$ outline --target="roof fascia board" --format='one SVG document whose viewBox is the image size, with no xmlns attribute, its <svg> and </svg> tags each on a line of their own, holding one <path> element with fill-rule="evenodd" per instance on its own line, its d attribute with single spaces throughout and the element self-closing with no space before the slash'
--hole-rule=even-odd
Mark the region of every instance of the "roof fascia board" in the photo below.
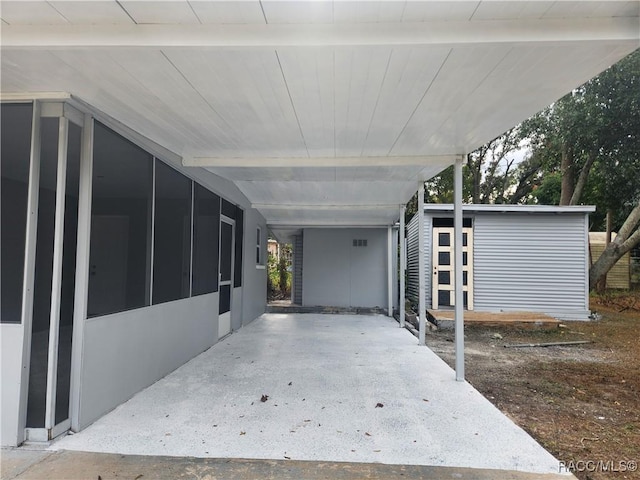
<svg viewBox="0 0 640 480">
<path fill-rule="evenodd" d="M 71 99 L 71 95 L 66 92 L 0 92 L 0 101 L 5 102 L 31 102 L 35 100 L 40 101 L 64 102 Z"/>
<path fill-rule="evenodd" d="M 569 44 L 575 42 L 611 42 L 640 41 L 640 31 L 636 17 L 535 19 L 468 21 L 375 23 L 367 24 L 307 24 L 193 25 L 189 24 L 89 25 L 3 25 L 0 38 L 3 48 L 15 47 L 38 48 L 100 47 L 200 47 L 235 48 L 242 47 L 265 48 L 283 47 L 440 45 L 449 46 L 488 44 Z"/>
<path fill-rule="evenodd" d="M 395 224 L 395 220 L 387 222 L 374 223 L 363 221 L 337 221 L 333 223 L 324 223 L 302 220 L 298 222 L 292 222 L 289 220 L 285 221 L 267 221 L 267 227 L 279 230 L 289 229 L 316 228 L 386 228 Z"/>
</svg>

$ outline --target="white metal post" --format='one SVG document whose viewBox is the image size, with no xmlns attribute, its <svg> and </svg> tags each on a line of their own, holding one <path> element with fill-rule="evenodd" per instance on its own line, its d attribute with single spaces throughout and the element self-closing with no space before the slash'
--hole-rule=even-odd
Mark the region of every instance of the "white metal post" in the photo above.
<svg viewBox="0 0 640 480">
<path fill-rule="evenodd" d="M 400 247 L 399 278 L 399 307 L 400 327 L 404 329 L 405 323 L 405 283 L 406 261 L 405 225 L 405 217 L 406 205 L 402 205 L 400 211 L 399 243 Z"/>
<path fill-rule="evenodd" d="M 84 329 L 88 308 L 88 295 L 90 251 L 92 189 L 93 163 L 93 134 L 94 122 L 92 116 L 86 113 L 83 127 L 79 179 L 78 224 L 77 238 L 73 328 L 70 391 L 70 411 L 71 429 L 77 432 L 80 428 L 80 397 L 83 353 L 84 347 Z"/>
<path fill-rule="evenodd" d="M 66 186 L 66 176 L 68 141 L 68 119 L 60 116 L 59 121 L 56 189 L 55 202 L 55 217 L 52 276 L 50 311 L 47 380 L 46 387 L 45 428 L 49 432 L 55 425 L 56 399 L 58 359 L 58 350 L 60 315 L 61 300 L 64 235 L 65 200 Z"/>
<path fill-rule="evenodd" d="M 387 233 L 388 252 L 387 259 L 387 285 L 388 307 L 388 316 L 391 317 L 393 316 L 393 276 L 392 267 L 393 263 L 392 260 L 393 250 L 392 231 L 392 227 L 389 225 Z"/>
<path fill-rule="evenodd" d="M 418 243 L 419 247 L 418 252 L 419 253 L 418 260 L 419 290 L 419 309 L 418 313 L 419 323 L 419 345 L 425 345 L 426 325 L 426 319 L 425 276 L 425 250 L 424 219 L 424 181 L 420 181 L 418 191 Z"/>
<path fill-rule="evenodd" d="M 28 196 L 25 241 L 25 249 L 23 283 L 23 295 L 21 309 L 21 322 L 23 330 L 22 367 L 19 408 L 17 443 L 21 444 L 25 439 L 25 430 L 27 414 L 28 391 L 30 367 L 33 307 L 34 297 L 35 265 L 38 217 L 40 172 L 41 128 L 41 104 L 37 101 L 33 101 L 32 130 L 30 149 L 30 158 Z"/>
<path fill-rule="evenodd" d="M 454 174 L 454 253 L 455 311 L 455 367 L 457 381 L 464 381 L 465 377 L 464 368 L 464 327 L 463 314 L 464 308 L 463 285 L 463 223 L 462 200 L 463 180 L 462 175 L 463 157 L 459 156 L 455 161 Z"/>
</svg>

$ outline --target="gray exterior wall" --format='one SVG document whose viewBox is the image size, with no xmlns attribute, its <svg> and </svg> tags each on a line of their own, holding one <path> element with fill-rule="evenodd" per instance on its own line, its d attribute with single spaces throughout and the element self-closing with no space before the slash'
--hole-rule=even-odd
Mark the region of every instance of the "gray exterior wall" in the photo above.
<svg viewBox="0 0 640 480">
<path fill-rule="evenodd" d="M 374 307 L 387 307 L 387 229 L 357 229 L 304 229 L 303 274 L 303 306 Z M 353 247 L 353 239 L 367 239 L 367 247 Z"/>
<path fill-rule="evenodd" d="M 583 214 L 543 215 L 485 214 L 476 216 L 474 224 L 474 255 L 475 309 L 480 311 L 503 310 L 540 311 L 561 319 L 585 319 L 589 316 L 588 301 L 588 273 L 587 215 Z"/>
<path fill-rule="evenodd" d="M 79 427 L 84 428 L 147 386 L 168 374 L 217 342 L 218 328 L 218 292 L 182 300 L 90 319 L 85 322 L 84 351 L 81 379 L 81 399 L 79 415 Z"/>
<path fill-rule="evenodd" d="M 2 323 L 0 327 L 0 372 L 2 384 L 0 391 L 0 401 L 2 405 L 0 427 L 0 446 L 15 446 L 22 440 L 19 436 L 19 425 L 25 421 L 19 419 L 19 409 L 21 393 L 23 354 L 24 328 L 22 324 L 12 324 Z M 26 417 L 26 407 L 24 413 Z"/>
<path fill-rule="evenodd" d="M 266 235 L 267 229 L 266 222 L 260 213 L 256 209 L 247 208 L 244 215 L 245 219 L 243 265 L 242 294 L 241 325 L 246 325 L 264 313 L 266 307 L 267 285 L 267 271 L 264 265 L 256 265 L 256 229 L 260 226 L 263 237 L 262 245 L 262 257 L 266 263 L 267 256 L 267 246 Z M 235 323 L 233 328 L 236 329 Z"/>
<path fill-rule="evenodd" d="M 465 210 L 465 218 L 473 218 L 474 311 L 526 311 L 541 312 L 562 320 L 587 320 L 590 313 L 588 303 L 588 216 L 585 212 L 567 213 L 542 212 L 534 214 L 529 207 L 526 212 L 476 212 Z M 418 218 L 416 214 L 408 225 L 407 296 L 418 298 Z M 451 211 L 425 211 L 425 263 L 426 305 L 431 308 L 432 218 L 452 217 Z"/>
</svg>

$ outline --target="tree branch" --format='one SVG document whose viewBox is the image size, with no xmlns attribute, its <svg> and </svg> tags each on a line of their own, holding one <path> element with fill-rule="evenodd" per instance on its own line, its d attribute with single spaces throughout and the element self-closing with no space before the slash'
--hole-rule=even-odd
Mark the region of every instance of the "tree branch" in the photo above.
<svg viewBox="0 0 640 480">
<path fill-rule="evenodd" d="M 590 289 L 594 289 L 600 280 L 615 264 L 619 259 L 638 244 L 640 243 L 640 228 L 637 228 L 640 221 L 640 200 L 627 218 L 624 223 L 615 239 L 606 246 L 602 254 L 589 270 L 589 283 Z"/>
<path fill-rule="evenodd" d="M 569 205 L 577 205 L 581 198 L 585 187 L 592 167 L 597 157 L 597 149 L 590 152 L 586 162 L 581 170 L 572 195 L 570 200 Z"/>
</svg>

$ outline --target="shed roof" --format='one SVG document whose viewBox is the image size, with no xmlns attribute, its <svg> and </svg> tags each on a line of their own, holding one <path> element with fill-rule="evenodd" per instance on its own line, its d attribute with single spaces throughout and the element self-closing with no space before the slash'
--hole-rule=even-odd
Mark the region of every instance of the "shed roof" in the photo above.
<svg viewBox="0 0 640 480">
<path fill-rule="evenodd" d="M 463 212 L 472 213 L 515 213 L 538 214 L 586 214 L 594 212 L 597 207 L 589 205 L 569 206 L 533 205 L 490 204 L 465 204 L 463 207 Z M 454 208 L 453 204 L 428 204 L 424 206 L 424 212 L 453 212 Z"/>
</svg>

